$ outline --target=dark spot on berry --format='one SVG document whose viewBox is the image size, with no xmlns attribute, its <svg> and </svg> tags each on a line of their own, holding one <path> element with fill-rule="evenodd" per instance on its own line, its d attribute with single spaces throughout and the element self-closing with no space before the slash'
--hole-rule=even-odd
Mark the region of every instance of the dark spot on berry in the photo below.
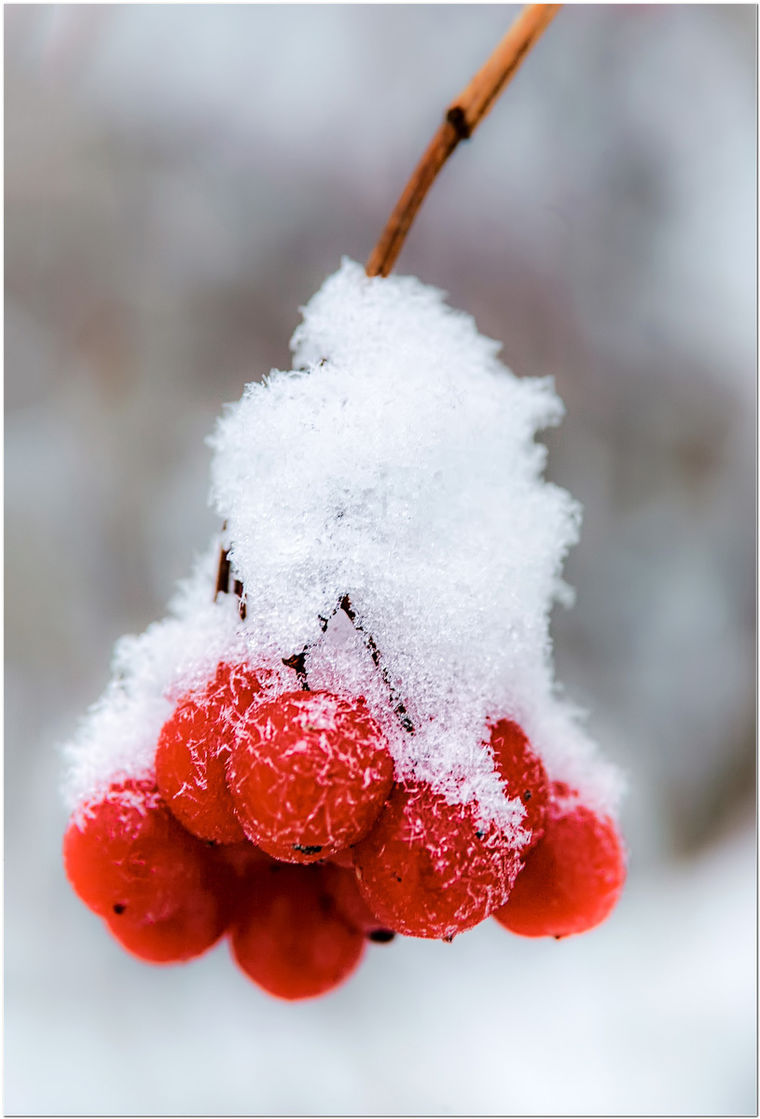
<svg viewBox="0 0 760 1119">
<path fill-rule="evenodd" d="M 120 915 L 124 913 L 126 909 L 126 905 L 122 903 L 117 903 L 113 905 L 113 910 L 115 914 Z"/>
<path fill-rule="evenodd" d="M 394 874 L 394 876 L 393 876 L 398 883 L 401 883 L 402 881 L 402 877 Z"/>
<path fill-rule="evenodd" d="M 394 939 L 396 935 L 396 933 L 388 929 L 377 929 L 368 933 L 368 940 L 369 940 L 375 943 L 388 943 Z"/>
<path fill-rule="evenodd" d="M 478 839 L 482 839 L 485 838 L 486 833 L 483 829 L 478 829 L 475 834 Z"/>
<path fill-rule="evenodd" d="M 441 939 L 446 943 L 452 943 L 455 936 L 451 935 L 447 935 L 449 936 L 445 936 Z"/>
<path fill-rule="evenodd" d="M 302 853 L 309 855 L 319 854 L 323 849 L 322 845 L 307 845 L 293 844 L 293 849 Z"/>
<path fill-rule="evenodd" d="M 523 800 L 528 801 L 532 798 L 532 794 L 530 790 L 525 790 L 524 794 L 523 795 Z"/>
<path fill-rule="evenodd" d="M 213 839 L 209 839 L 205 841 L 207 845 L 211 847 L 215 847 L 219 845 L 217 841 Z"/>
</svg>

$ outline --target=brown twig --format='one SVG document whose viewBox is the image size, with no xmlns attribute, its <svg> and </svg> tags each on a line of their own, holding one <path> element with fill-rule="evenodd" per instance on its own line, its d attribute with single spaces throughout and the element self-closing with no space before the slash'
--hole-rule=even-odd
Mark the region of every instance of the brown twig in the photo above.
<svg viewBox="0 0 760 1119">
<path fill-rule="evenodd" d="M 214 596 L 215 598 L 221 593 L 228 593 L 229 588 L 230 566 L 229 553 L 223 546 L 220 551 L 215 592 Z"/>
<path fill-rule="evenodd" d="M 244 595 L 244 587 L 242 581 L 238 579 L 235 579 L 233 585 L 233 593 L 238 597 L 238 609 L 239 615 L 242 620 L 245 620 L 247 611 Z"/>
<path fill-rule="evenodd" d="M 404 730 L 411 734 L 415 733 L 414 724 L 409 716 L 404 702 L 393 683 L 387 668 L 382 663 L 381 655 L 376 642 L 371 634 L 366 633 L 361 623 L 357 621 L 356 614 L 351 604 L 350 597 L 346 595 L 340 600 L 339 609 L 343 610 L 356 630 L 363 638 L 375 666 L 379 670 L 388 689 L 394 712 Z"/>
<path fill-rule="evenodd" d="M 558 4 L 533 4 L 526 6 L 485 64 L 448 108 L 441 124 L 407 184 L 366 266 L 367 276 L 387 276 L 393 268 L 414 218 L 437 175 L 460 141 L 469 138 L 518 68 L 523 59 L 562 6 Z"/>
<path fill-rule="evenodd" d="M 231 571 L 231 565 L 228 551 L 223 545 L 220 550 L 214 596 L 215 600 L 220 593 L 229 594 L 229 587 Z M 244 589 L 242 581 L 235 579 L 233 583 L 233 593 L 238 597 L 238 608 L 240 617 L 244 620 L 246 616 L 246 605 L 243 597 Z"/>
</svg>

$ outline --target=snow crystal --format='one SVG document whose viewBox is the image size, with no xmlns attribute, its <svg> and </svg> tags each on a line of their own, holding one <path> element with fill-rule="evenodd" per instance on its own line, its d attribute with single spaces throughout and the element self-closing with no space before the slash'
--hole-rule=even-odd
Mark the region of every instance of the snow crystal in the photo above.
<svg viewBox="0 0 760 1119">
<path fill-rule="evenodd" d="M 269 669 L 271 689 L 296 690 L 302 685 L 288 658 L 305 668 L 310 688 L 364 697 L 387 735 L 398 776 L 426 780 L 451 803 L 475 802 L 483 819 L 497 819 L 517 845 L 524 841 L 523 808 L 498 778 L 488 743 L 489 725 L 505 716 L 521 724 L 552 777 L 575 786 L 590 806 L 614 811 L 619 782 L 616 772 L 599 759 L 576 711 L 559 699 L 553 678 L 549 621 L 551 607 L 571 594 L 561 578 L 562 559 L 579 534 L 580 507 L 564 490 L 543 480 L 546 450 L 535 438 L 538 430 L 558 423 L 564 411 L 550 379 L 518 379 L 498 361 L 499 344 L 480 335 L 471 317 L 446 307 L 442 293 L 411 278 L 367 278 L 360 266 L 346 260 L 309 303 L 291 342 L 296 367 L 247 386 L 241 402 L 227 408 L 213 437 L 212 498 L 226 526 L 224 538 L 236 578 L 244 584 L 245 621 L 232 594 L 213 597 L 218 538 L 172 604 L 170 616 L 138 638 L 124 638 L 115 649 L 114 679 L 69 746 L 68 801 L 75 808 L 117 778 L 150 776 L 158 733 L 179 695 L 203 685 L 224 656 Z"/>
<path fill-rule="evenodd" d="M 574 783 L 590 803 L 611 811 L 617 791 L 617 775 L 599 761 L 574 712 L 558 700 L 553 680 L 548 619 L 553 603 L 569 596 L 560 574 L 565 553 L 578 537 L 580 507 L 566 492 L 542 479 L 546 453 L 535 432 L 559 421 L 564 410 L 550 379 L 518 379 L 498 361 L 499 344 L 480 335 L 471 317 L 446 307 L 442 293 L 411 278 L 367 278 L 360 266 L 346 260 L 308 304 L 291 343 L 296 367 L 247 386 L 241 402 L 227 409 L 213 437 L 212 498 L 227 527 L 232 562 L 245 587 L 248 632 L 255 636 L 256 652 L 273 660 L 306 650 L 310 684 L 346 694 L 362 691 L 387 732 L 399 775 L 428 779 L 450 802 L 477 800 L 484 814 L 516 827 L 522 806 L 506 799 L 487 748 L 488 724 L 510 716 L 524 727 L 552 777 Z M 347 595 L 356 626 L 340 605 Z"/>
</svg>

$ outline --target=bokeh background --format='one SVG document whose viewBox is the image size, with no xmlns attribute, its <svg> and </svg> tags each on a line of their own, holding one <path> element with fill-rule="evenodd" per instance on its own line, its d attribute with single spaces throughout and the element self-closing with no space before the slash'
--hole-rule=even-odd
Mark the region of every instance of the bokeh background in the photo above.
<svg viewBox="0 0 760 1119">
<path fill-rule="evenodd" d="M 344 254 L 365 260 L 402 186 L 449 102 L 487 55 L 519 9 L 512 6 L 13 6 L 5 7 L 6 121 L 6 711 L 6 1112 L 28 1114 L 424 1114 L 752 1113 L 755 1109 L 755 132 L 756 9 L 752 6 L 567 6 L 472 141 L 458 151 L 429 196 L 397 268 L 438 286 L 504 345 L 504 360 L 521 375 L 555 375 L 568 418 L 549 438 L 549 474 L 584 503 L 584 535 L 566 567 L 578 604 L 554 618 L 558 678 L 589 711 L 590 729 L 630 776 L 624 823 L 631 852 L 629 889 L 612 919 L 589 936 L 559 943 L 513 939 L 491 921 L 449 945 L 412 941 L 377 947 L 349 985 L 314 1004 L 272 1002 L 236 972 L 224 946 L 185 968 L 155 969 L 127 957 L 69 891 L 61 869 L 60 743 L 106 683 L 112 642 L 162 615 L 174 584 L 217 526 L 206 504 L 209 453 L 204 443 L 223 402 L 238 398 L 244 382 L 289 364 L 287 344 L 302 305 Z"/>
</svg>

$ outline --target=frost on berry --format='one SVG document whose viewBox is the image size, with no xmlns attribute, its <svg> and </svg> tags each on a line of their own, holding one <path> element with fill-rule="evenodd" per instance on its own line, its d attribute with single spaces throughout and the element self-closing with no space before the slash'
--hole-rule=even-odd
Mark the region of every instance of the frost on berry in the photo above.
<svg viewBox="0 0 760 1119">
<path fill-rule="evenodd" d="M 249 666 L 224 664 L 218 666 L 214 677 L 205 688 L 183 697 L 163 727 L 159 736 L 155 762 L 158 787 L 173 814 L 191 833 L 208 840 L 224 844 L 240 842 L 246 837 L 236 817 L 226 778 L 226 765 L 234 738 L 235 719 L 244 713 L 262 689 L 257 676 Z"/>
<path fill-rule="evenodd" d="M 287 1000 L 303 999 L 321 995 L 342 983 L 357 967 L 364 950 L 365 940 L 362 931 L 339 911 L 321 865 L 303 866 L 273 862 L 252 872 L 246 880 L 245 894 L 241 897 L 230 937 L 233 956 L 240 967 L 255 983 L 271 994 Z"/>
<path fill-rule="evenodd" d="M 507 845 L 500 829 L 479 819 L 473 805 L 450 804 L 423 783 L 397 784 L 373 831 L 353 852 L 358 878 L 364 896 L 373 913 L 390 928 L 416 937 L 447 938 L 477 925 L 505 902 L 520 865 L 520 851 Z"/>
<path fill-rule="evenodd" d="M 360 840 L 374 823 L 393 783 L 393 763 L 384 737 L 362 699 L 349 700 L 321 692 L 288 693 L 272 701 L 252 706 L 240 721 L 228 768 L 229 787 L 238 817 L 249 838 L 274 857 L 292 862 L 311 862 L 327 857 Z"/>
<path fill-rule="evenodd" d="M 507 795 L 518 798 L 524 809 L 521 825 L 530 835 L 529 844 L 535 844 L 542 835 L 548 797 L 548 779 L 542 762 L 532 749 L 527 737 L 517 723 L 507 719 L 501 719 L 491 728 L 490 745 L 497 774 L 504 784 Z"/>
<path fill-rule="evenodd" d="M 615 906 L 623 887 L 626 875 L 624 850 L 616 826 L 609 817 L 598 815 L 580 802 L 577 795 L 562 783 L 556 783 L 549 803 L 544 834 L 537 846 L 531 851 L 506 903 L 495 915 L 497 920 L 510 931 L 529 937 L 552 936 L 558 938 L 590 930 L 605 920 Z"/>
<path fill-rule="evenodd" d="M 86 804 L 70 823 L 65 835 L 63 849 L 65 869 L 71 885 L 84 903 L 96 913 L 107 918 L 124 917 L 131 922 L 154 922 L 166 919 L 198 892 L 205 889 L 209 873 L 209 852 L 203 843 L 186 832 L 169 812 L 155 787 L 148 783 L 125 782 L 111 787 L 103 798 Z"/>
</svg>

